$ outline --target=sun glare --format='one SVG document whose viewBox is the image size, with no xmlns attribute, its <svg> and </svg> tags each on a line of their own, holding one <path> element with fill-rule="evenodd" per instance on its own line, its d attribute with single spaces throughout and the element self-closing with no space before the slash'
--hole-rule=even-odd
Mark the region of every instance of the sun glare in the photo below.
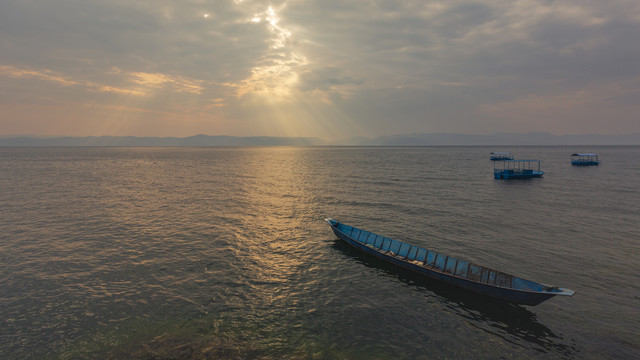
<svg viewBox="0 0 640 360">
<path fill-rule="evenodd" d="M 332 99 L 325 92 L 305 92 L 300 89 L 301 76 L 310 64 L 309 60 L 296 49 L 297 38 L 287 26 L 287 20 L 279 14 L 284 7 L 268 7 L 265 11 L 253 14 L 244 21 L 269 31 L 269 50 L 262 55 L 251 69 L 250 76 L 239 82 L 224 84 L 235 89 L 237 98 L 242 98 L 253 111 L 249 111 L 257 121 L 261 132 L 281 136 L 331 136 L 327 129 L 327 116 L 334 121 L 339 121 L 343 127 L 352 128 L 351 119 L 332 104 Z"/>
<path fill-rule="evenodd" d="M 265 54 L 259 65 L 254 66 L 251 70 L 251 76 L 238 84 L 228 84 L 236 88 L 238 97 L 253 96 L 262 97 L 264 102 L 268 103 L 289 100 L 294 96 L 296 85 L 299 79 L 298 68 L 307 64 L 307 58 L 294 52 L 291 46 L 292 33 L 280 24 L 280 18 L 274 8 L 270 6 L 264 12 L 253 15 L 249 21 L 255 24 L 265 24 L 272 35 L 270 40 L 272 52 Z"/>
</svg>

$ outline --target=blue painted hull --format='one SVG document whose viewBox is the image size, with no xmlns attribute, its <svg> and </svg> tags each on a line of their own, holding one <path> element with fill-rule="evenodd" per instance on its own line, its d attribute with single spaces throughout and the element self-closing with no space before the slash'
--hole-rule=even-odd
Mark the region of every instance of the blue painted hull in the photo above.
<svg viewBox="0 0 640 360">
<path fill-rule="evenodd" d="M 576 292 L 572 290 L 550 286 L 523 279 L 491 269 L 466 262 L 408 244 L 393 240 L 343 224 L 331 219 L 326 219 L 336 236 L 355 248 L 382 260 L 442 282 L 484 295 L 514 303 L 534 306 L 556 295 L 566 295 L 571 296 Z M 389 243 L 398 244 L 399 254 L 383 250 L 386 239 Z M 382 237 L 381 247 L 375 247 L 376 243 Z M 406 250 L 407 257 L 398 257 L 405 252 L 402 248 Z M 359 240 L 366 235 L 367 240 Z M 455 263 L 455 268 L 447 265 Z M 349 236 L 343 231 L 350 232 Z M 354 238 L 356 233 L 358 239 Z M 424 258 L 419 254 L 424 254 Z"/>
<path fill-rule="evenodd" d="M 502 169 L 499 169 L 494 163 L 494 179 L 522 179 L 539 178 L 543 176 L 544 172 L 540 170 L 540 160 L 506 160 L 502 162 Z M 533 170 L 535 166 L 537 166 L 537 170 Z"/>
<path fill-rule="evenodd" d="M 516 173 L 500 172 L 494 173 L 494 178 L 497 179 L 522 179 L 539 178 L 543 176 L 545 172 L 539 171 L 532 171 L 530 172 Z"/>
</svg>

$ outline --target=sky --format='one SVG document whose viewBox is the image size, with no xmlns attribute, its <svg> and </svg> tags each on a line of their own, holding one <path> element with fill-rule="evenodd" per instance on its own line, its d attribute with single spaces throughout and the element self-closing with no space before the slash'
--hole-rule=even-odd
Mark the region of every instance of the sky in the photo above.
<svg viewBox="0 0 640 360">
<path fill-rule="evenodd" d="M 548 132 L 556 135 L 577 134 L 620 134 L 640 132 L 640 0 L 547 0 L 415 0 L 284 0 L 264 1 L 242 0 L 54 0 L 1 0 L 0 5 L 0 135 L 77 136 L 189 136 L 198 134 L 245 136 L 297 136 L 336 139 L 416 133 L 490 134 L 497 132 Z"/>
</svg>

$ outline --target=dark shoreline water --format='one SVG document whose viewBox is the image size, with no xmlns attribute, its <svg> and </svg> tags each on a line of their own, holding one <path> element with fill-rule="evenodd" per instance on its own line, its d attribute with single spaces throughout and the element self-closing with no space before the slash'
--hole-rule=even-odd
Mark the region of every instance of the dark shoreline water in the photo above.
<svg viewBox="0 0 640 360">
<path fill-rule="evenodd" d="M 227 148 L 0 148 L 0 358 L 29 359 L 133 358 L 390 359 L 442 358 L 611 359 L 640 357 L 637 325 L 640 321 L 640 244 L 638 189 L 640 146 L 559 147 Z M 571 288 L 579 292 L 572 298 L 555 298 L 535 307 L 509 305 L 438 284 L 363 255 L 337 240 L 322 219 L 328 216 L 359 227 L 534 280 Z M 527 181 L 494 181 L 490 151 L 511 151 L 518 158 L 540 158 L 546 177 Z M 597 167 L 572 167 L 569 162 L 571 152 L 597 151 L 603 163 Z"/>
</svg>

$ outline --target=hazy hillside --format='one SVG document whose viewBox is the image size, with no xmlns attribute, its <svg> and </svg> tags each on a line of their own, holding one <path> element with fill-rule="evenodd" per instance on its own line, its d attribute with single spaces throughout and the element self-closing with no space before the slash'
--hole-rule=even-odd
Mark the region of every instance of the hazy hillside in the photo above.
<svg viewBox="0 0 640 360">
<path fill-rule="evenodd" d="M 621 135 L 568 135 L 558 136 L 547 133 L 534 132 L 525 134 L 509 133 L 497 133 L 489 135 L 475 135 L 444 133 L 414 134 L 400 134 L 373 138 L 357 137 L 331 142 L 317 138 L 299 137 L 247 137 L 198 135 L 184 138 L 172 137 L 137 137 L 127 136 L 123 137 L 113 136 L 89 137 L 53 137 L 49 138 L 35 137 L 0 137 L 0 146 L 8 147 L 29 146 L 91 146 L 122 147 L 183 146 L 359 146 L 413 146 L 482 145 L 509 145 L 513 146 L 522 145 L 640 145 L 640 133 Z"/>
</svg>

